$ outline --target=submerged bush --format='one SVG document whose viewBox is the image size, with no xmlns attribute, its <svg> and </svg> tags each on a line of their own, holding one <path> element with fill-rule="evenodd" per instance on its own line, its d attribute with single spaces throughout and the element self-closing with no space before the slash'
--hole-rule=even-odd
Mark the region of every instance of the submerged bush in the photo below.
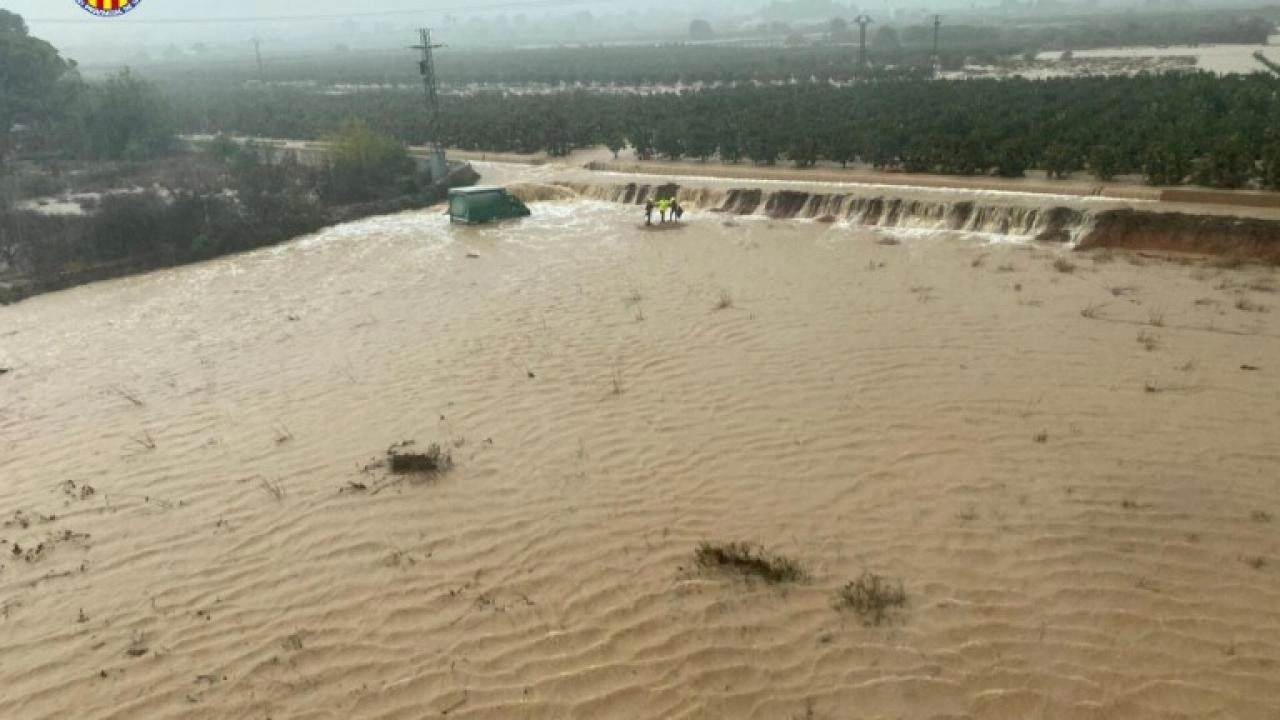
<svg viewBox="0 0 1280 720">
<path fill-rule="evenodd" d="M 366 202 L 393 194 L 411 194 L 417 190 L 412 178 L 414 166 L 403 143 L 389 136 L 374 131 L 361 121 L 347 122 L 337 133 L 326 137 L 329 147 L 325 182 L 321 191 L 326 200 L 341 203 Z"/>
</svg>

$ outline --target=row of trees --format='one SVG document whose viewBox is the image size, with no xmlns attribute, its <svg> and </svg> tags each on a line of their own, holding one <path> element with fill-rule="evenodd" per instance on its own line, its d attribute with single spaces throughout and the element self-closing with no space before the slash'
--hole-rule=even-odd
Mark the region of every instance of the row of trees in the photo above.
<svg viewBox="0 0 1280 720">
<path fill-rule="evenodd" d="M 5 189 L 18 185 L 31 190 L 17 195 L 50 194 L 60 190 L 57 176 L 43 169 L 77 161 L 137 161 L 170 156 L 180 151 L 171 99 L 154 84 L 127 70 L 90 84 L 82 79 L 74 62 L 62 58 L 50 44 L 29 34 L 21 17 L 0 9 L 0 179 Z M 360 122 L 325 121 L 332 148 L 323 170 L 308 185 L 327 204 L 366 202 L 405 192 L 418 192 L 413 165 L 402 142 L 379 134 Z M 34 172 L 26 168 L 18 179 L 4 177 L 11 168 L 5 162 L 18 156 L 35 164 Z M 226 161 L 246 156 L 223 142 L 213 152 Z M 167 178 L 180 187 L 193 187 L 188 178 Z"/>
<path fill-rule="evenodd" d="M 1279 189 L 1280 135 L 1280 82 L 1265 74 L 1220 78 L 1205 74 L 1034 80 L 888 81 L 845 87 L 806 84 L 781 87 L 746 87 L 648 95 L 576 92 L 548 95 L 489 93 L 444 98 L 439 139 L 458 148 L 562 155 L 581 147 L 604 145 L 618 152 L 629 146 L 639 156 L 764 163 L 789 162 L 802 167 L 825 161 L 844 164 L 858 162 L 906 171 L 968 175 L 992 173 L 1015 178 L 1034 168 L 1060 178 L 1085 170 L 1101 180 L 1141 173 L 1152 184 L 1194 183 L 1231 189 L 1252 184 Z M 428 132 L 419 94 L 390 91 L 334 96 L 298 91 L 236 90 L 210 94 L 187 94 L 178 101 L 178 116 L 189 131 L 223 130 L 251 135 L 318 139 L 344 118 L 359 117 L 376 130 L 412 143 L 426 140 Z"/>
<path fill-rule="evenodd" d="M 113 160 L 147 158 L 173 150 L 173 124 L 166 100 L 153 85 L 126 71 L 92 84 L 84 82 L 74 62 L 62 58 L 50 44 L 29 34 L 23 18 L 0 8 L 0 173 L 14 150 L 30 155 L 55 154 L 65 157 Z"/>
</svg>

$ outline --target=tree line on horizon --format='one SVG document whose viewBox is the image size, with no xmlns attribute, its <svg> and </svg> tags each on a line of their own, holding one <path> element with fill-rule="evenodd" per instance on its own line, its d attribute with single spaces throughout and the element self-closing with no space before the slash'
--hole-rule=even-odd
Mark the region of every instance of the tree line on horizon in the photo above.
<svg viewBox="0 0 1280 720">
<path fill-rule="evenodd" d="M 859 163 L 906 172 L 1019 177 L 1034 169 L 1060 179 L 1082 172 L 1103 181 L 1122 175 L 1140 175 L 1151 185 L 1195 184 L 1218 188 L 1257 186 L 1280 191 L 1280 81 L 1268 74 L 1223 77 L 1196 73 L 1113 77 L 942 81 L 905 79 L 838 87 L 824 85 L 754 86 L 644 95 L 579 92 L 545 94 L 483 93 L 443 98 L 438 140 L 465 150 L 565 155 L 576 149 L 603 145 L 618 153 L 629 148 L 637 157 L 808 166 L 821 162 Z M 316 138 L 350 118 L 359 118 L 381 133 L 419 144 L 431 135 L 419 94 L 385 91 L 333 96 L 294 90 L 236 89 L 175 95 L 176 118 L 186 132 L 222 132 L 269 137 Z"/>
<path fill-rule="evenodd" d="M 53 156 L 92 160 L 143 159 L 169 153 L 174 149 L 174 126 L 169 104 L 156 85 L 127 70 L 88 83 L 81 75 L 75 62 L 64 58 L 50 43 L 30 35 L 22 17 L 0 8 L 0 173 L 4 170 L 9 156 L 18 149 L 30 156 Z"/>
<path fill-rule="evenodd" d="M 0 55 L 14 71 L 4 75 L 5 96 L 14 100 L 0 107 L 0 123 L 26 125 L 17 138 L 27 156 L 88 160 L 139 160 L 172 152 L 175 132 L 318 139 L 357 119 L 376 135 L 418 144 L 433 135 L 448 145 L 471 150 L 565 155 L 577 148 L 603 145 L 618 153 L 629 147 L 638 157 L 771 164 L 861 163 L 905 172 L 1018 177 L 1033 169 L 1059 178 L 1085 172 L 1101 180 L 1137 173 L 1156 186 L 1190 183 L 1223 188 L 1254 186 L 1280 189 L 1280 93 L 1280 81 L 1270 74 L 1218 77 L 1202 73 L 1101 77 L 943 81 L 915 74 L 884 74 L 841 86 L 824 83 L 747 84 L 674 93 L 482 92 L 443 96 L 440 128 L 428 128 L 420 94 L 389 88 L 337 95 L 300 88 L 191 82 L 155 84 L 127 71 L 90 84 L 46 42 L 28 35 L 19 16 L 0 10 Z M 14 135 L 0 132 L 0 171 Z"/>
</svg>

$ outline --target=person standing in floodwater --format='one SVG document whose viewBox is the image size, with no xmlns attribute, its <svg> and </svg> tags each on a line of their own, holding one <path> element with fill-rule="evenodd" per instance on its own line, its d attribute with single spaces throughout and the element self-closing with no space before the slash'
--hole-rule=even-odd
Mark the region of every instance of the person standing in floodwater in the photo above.
<svg viewBox="0 0 1280 720">
<path fill-rule="evenodd" d="M 652 225 L 652 215 L 654 211 L 654 204 L 651 200 L 647 200 L 645 206 L 645 217 L 646 225 Z"/>
<path fill-rule="evenodd" d="M 683 209 L 674 197 L 671 202 L 671 211 L 673 222 L 679 222 L 684 213 Z"/>
<path fill-rule="evenodd" d="M 666 223 L 667 219 L 667 214 L 670 207 L 670 201 L 666 199 L 659 199 L 657 203 L 661 219 L 661 223 Z"/>
</svg>

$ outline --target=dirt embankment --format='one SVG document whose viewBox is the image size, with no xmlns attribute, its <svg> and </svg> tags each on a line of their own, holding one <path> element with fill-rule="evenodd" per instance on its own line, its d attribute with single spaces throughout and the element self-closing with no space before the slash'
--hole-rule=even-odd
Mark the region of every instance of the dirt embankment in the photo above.
<svg viewBox="0 0 1280 720">
<path fill-rule="evenodd" d="M 1275 263 L 1280 262 L 1280 221 L 1236 217 L 1148 212 L 1129 210 L 1109 210 L 1093 216 L 1091 229 L 1082 236 L 1079 249 L 1110 248 L 1136 249 L 1219 255 Z"/>
</svg>

